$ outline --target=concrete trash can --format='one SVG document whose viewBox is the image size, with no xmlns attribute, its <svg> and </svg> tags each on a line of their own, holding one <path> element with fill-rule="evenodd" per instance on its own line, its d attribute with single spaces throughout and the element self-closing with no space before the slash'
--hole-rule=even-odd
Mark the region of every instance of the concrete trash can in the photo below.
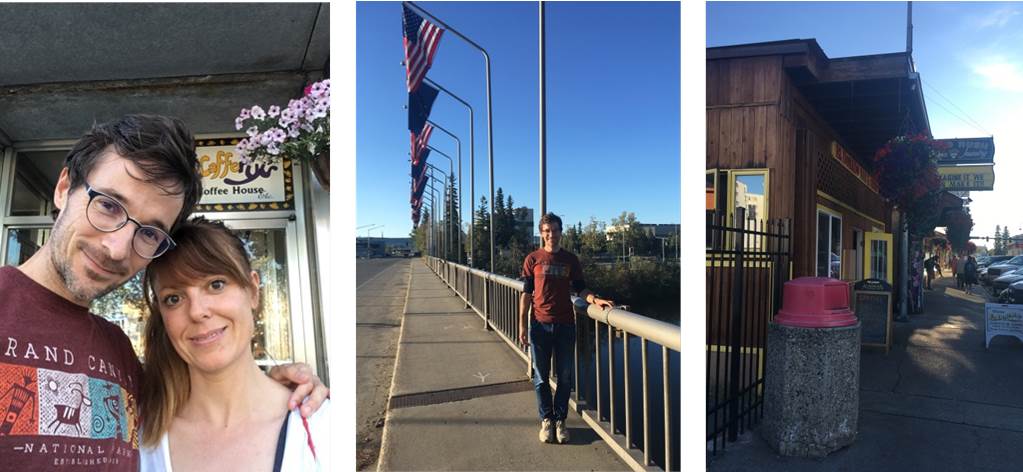
<svg viewBox="0 0 1023 472">
<path fill-rule="evenodd" d="M 849 307 L 849 285 L 836 279 L 804 277 L 786 283 L 783 289 L 783 307 L 768 328 L 765 374 L 764 422 L 761 428 L 763 438 L 782 456 L 821 457 L 853 443 L 857 432 L 858 417 L 860 353 L 860 324 Z"/>
</svg>

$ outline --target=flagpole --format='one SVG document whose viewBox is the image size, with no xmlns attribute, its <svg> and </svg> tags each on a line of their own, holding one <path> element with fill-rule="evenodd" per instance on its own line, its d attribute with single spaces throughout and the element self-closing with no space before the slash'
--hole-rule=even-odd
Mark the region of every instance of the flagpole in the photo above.
<svg viewBox="0 0 1023 472">
<path fill-rule="evenodd" d="M 441 155 L 449 160 L 449 169 L 448 178 L 450 179 L 453 174 L 453 161 L 452 157 L 428 144 L 427 143 L 427 148 Z M 445 214 L 447 218 L 451 218 L 450 217 L 449 207 L 445 206 Z M 447 195 L 448 187 L 447 183 L 445 183 L 445 195 Z M 448 223 L 445 223 L 445 229 L 448 229 L 449 225 Z M 448 241 L 445 246 L 450 245 L 451 241 Z M 437 128 L 436 124 L 430 123 L 436 128 Z M 450 237 L 450 234 L 447 235 Z"/>
<path fill-rule="evenodd" d="M 539 126 L 540 148 L 539 178 L 540 196 L 540 213 L 541 217 L 547 213 L 546 200 L 546 151 L 547 145 L 546 126 L 546 102 L 545 73 L 545 1 L 540 1 L 540 12 L 539 19 L 540 41 L 539 52 L 540 62 L 539 66 L 540 82 L 540 115 Z"/>
<path fill-rule="evenodd" d="M 455 30 L 439 19 L 411 1 L 406 1 L 402 3 L 431 18 L 446 31 L 450 32 L 463 40 L 471 46 L 477 49 L 483 54 L 485 60 L 487 115 L 488 139 L 488 146 L 490 201 L 490 220 L 489 224 L 490 232 L 490 272 L 494 273 L 495 262 L 494 255 L 495 234 L 493 230 L 494 224 L 494 170 L 492 128 L 491 70 L 491 63 L 489 55 L 486 50 L 467 37 Z"/>
<path fill-rule="evenodd" d="M 458 215 L 458 241 L 459 247 L 458 252 L 459 256 L 457 262 L 462 263 L 461 258 L 463 243 L 461 233 L 461 219 L 462 211 L 464 208 L 462 204 L 463 195 L 462 190 L 462 171 L 461 148 L 461 143 L 459 138 L 449 131 L 430 120 L 426 121 L 436 129 L 438 129 L 450 136 L 456 141 L 457 147 L 457 153 L 459 165 L 458 168 L 458 189 L 459 197 L 458 206 L 459 210 Z M 427 146 L 451 160 L 451 157 L 444 153 L 431 147 Z"/>
<path fill-rule="evenodd" d="M 475 193 L 474 186 L 474 172 L 475 168 L 474 151 L 475 147 L 474 142 L 474 110 L 470 104 L 441 85 L 435 82 L 428 77 L 424 77 L 425 82 L 450 96 L 465 106 L 469 110 L 470 134 L 470 195 L 469 199 L 470 205 L 470 225 L 468 233 L 469 239 L 469 256 L 474 255 L 474 229 L 475 223 L 474 200 Z M 462 190 L 462 172 L 460 146 L 460 140 L 455 138 L 458 142 L 459 168 L 459 180 L 460 208 L 464 210 L 464 206 L 460 201 L 464 196 Z"/>
<path fill-rule="evenodd" d="M 429 167 L 431 171 L 431 175 L 433 175 L 433 170 L 439 173 L 445 177 L 445 182 L 447 181 L 448 175 L 441 169 L 428 162 L 424 164 Z M 444 242 L 448 239 L 447 234 L 447 229 L 442 225 L 442 235 L 441 244 L 444 245 Z M 431 190 L 433 190 L 432 183 L 433 185 L 433 179 L 431 179 Z M 447 213 L 445 213 L 445 217 L 447 217 Z"/>
</svg>

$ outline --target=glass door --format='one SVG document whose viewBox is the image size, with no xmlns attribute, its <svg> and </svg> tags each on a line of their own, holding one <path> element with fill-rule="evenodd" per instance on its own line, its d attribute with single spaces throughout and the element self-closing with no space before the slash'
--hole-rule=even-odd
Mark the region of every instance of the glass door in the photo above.
<svg viewBox="0 0 1023 472">
<path fill-rule="evenodd" d="M 306 336 L 307 325 L 311 331 L 312 322 L 303 314 L 301 295 L 301 272 L 295 263 L 298 257 L 296 222 L 285 219 L 267 219 L 263 220 L 225 220 L 225 224 L 239 235 L 244 242 L 254 269 L 260 274 L 261 310 L 256 321 L 256 332 L 253 342 L 253 351 L 258 365 L 265 366 L 299 361 L 310 363 L 315 362 L 314 346 L 305 346 L 314 342 L 312 336 Z"/>
<path fill-rule="evenodd" d="M 866 271 L 865 277 L 884 280 L 889 284 L 893 284 L 893 269 L 892 265 L 893 237 L 891 233 L 875 232 L 866 232 L 864 235 L 864 267 Z"/>
</svg>

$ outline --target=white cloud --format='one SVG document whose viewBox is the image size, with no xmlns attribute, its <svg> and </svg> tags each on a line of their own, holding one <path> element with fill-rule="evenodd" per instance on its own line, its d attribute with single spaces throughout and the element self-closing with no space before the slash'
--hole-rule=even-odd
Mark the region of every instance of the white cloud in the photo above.
<svg viewBox="0 0 1023 472">
<path fill-rule="evenodd" d="M 1012 6 L 1007 6 L 997 9 L 985 15 L 979 16 L 972 18 L 973 26 L 978 29 L 999 28 L 1005 27 L 1016 16 L 1020 15 L 1020 11 Z"/>
<path fill-rule="evenodd" d="M 1014 92 L 1023 92 L 1023 70 L 1015 63 L 1001 59 L 993 60 L 974 65 L 972 68 L 973 73 L 981 77 L 986 87 L 993 89 Z"/>
</svg>

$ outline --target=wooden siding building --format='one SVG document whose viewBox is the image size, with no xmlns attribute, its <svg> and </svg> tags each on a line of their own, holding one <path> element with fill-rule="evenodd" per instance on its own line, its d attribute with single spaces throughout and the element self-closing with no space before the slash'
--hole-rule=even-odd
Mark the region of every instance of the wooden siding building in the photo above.
<svg viewBox="0 0 1023 472">
<path fill-rule="evenodd" d="M 881 196 L 871 175 L 873 154 L 890 139 L 901 134 L 931 134 L 918 73 L 914 72 L 910 53 L 897 53 L 829 59 L 814 39 L 807 39 L 707 48 L 707 209 L 731 215 L 741 205 L 752 222 L 785 217 L 792 220 L 793 247 L 792 276 L 829 276 L 849 281 L 880 275 L 894 283 L 893 233 L 897 233 L 898 216 Z"/>
</svg>

